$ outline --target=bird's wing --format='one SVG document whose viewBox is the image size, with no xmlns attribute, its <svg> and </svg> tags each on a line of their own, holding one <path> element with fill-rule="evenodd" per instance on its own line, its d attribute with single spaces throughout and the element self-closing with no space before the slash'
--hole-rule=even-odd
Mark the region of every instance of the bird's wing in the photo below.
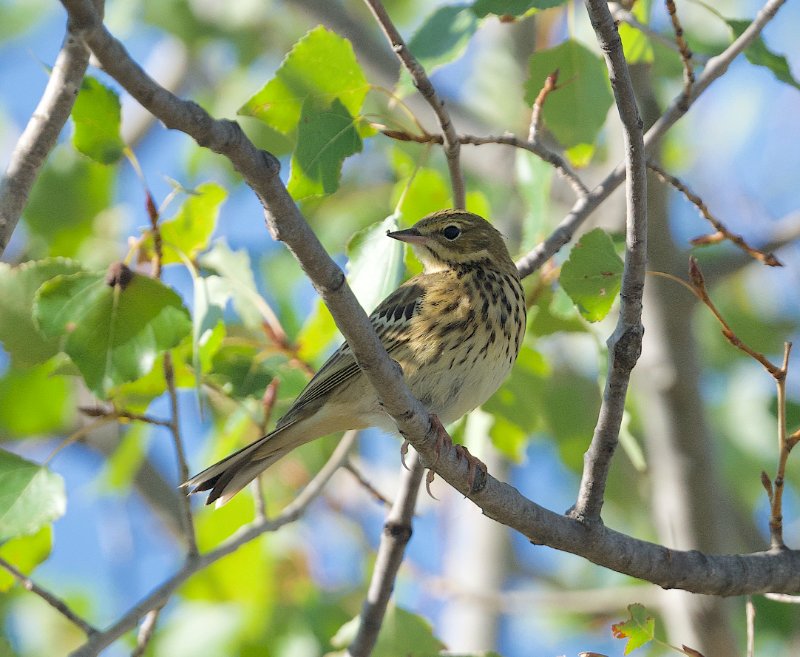
<svg viewBox="0 0 800 657">
<path fill-rule="evenodd" d="M 404 337 L 407 332 L 406 328 L 412 324 L 419 311 L 420 303 L 425 293 L 425 287 L 418 276 L 405 283 L 383 300 L 370 316 L 370 320 L 379 338 L 390 355 L 398 347 L 405 343 Z M 360 371 L 350 346 L 345 341 L 326 361 L 278 423 L 278 427 L 294 422 L 310 411 L 315 411 L 328 395 L 336 388 L 349 380 Z"/>
</svg>

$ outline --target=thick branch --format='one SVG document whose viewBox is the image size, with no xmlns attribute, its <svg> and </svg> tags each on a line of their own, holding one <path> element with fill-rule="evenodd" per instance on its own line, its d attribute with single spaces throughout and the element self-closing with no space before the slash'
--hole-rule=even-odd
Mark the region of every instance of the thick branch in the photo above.
<svg viewBox="0 0 800 657">
<path fill-rule="evenodd" d="M 399 32 L 394 25 L 380 0 L 365 0 L 391 45 L 393 50 L 411 76 L 415 86 L 431 107 L 436 115 L 444 136 L 444 149 L 450 175 L 454 198 L 454 208 L 465 208 L 465 188 L 460 163 L 460 144 L 456 131 L 444 102 L 435 90 L 423 68 L 408 48 Z"/>
<path fill-rule="evenodd" d="M 404 471 L 397 497 L 386 519 L 368 592 L 361 611 L 359 628 L 356 636 L 348 650 L 349 657 L 369 657 L 376 643 L 399 568 L 403 560 L 406 546 L 412 536 L 412 520 L 424 469 L 415 453 L 409 460 L 409 469 Z"/>
<path fill-rule="evenodd" d="M 646 159 L 642 133 L 642 121 L 637 107 L 632 83 L 616 26 L 605 1 L 587 0 L 586 6 L 600 46 L 605 56 L 610 78 L 623 128 L 626 174 L 626 255 L 620 295 L 620 311 L 616 329 L 608 341 L 608 372 L 601 408 L 591 444 L 585 455 L 583 473 L 578 497 L 573 514 L 576 518 L 590 522 L 599 520 L 610 462 L 617 444 L 631 371 L 639 358 L 644 330 L 641 321 L 644 284 L 647 256 L 647 228 Z"/>
<path fill-rule="evenodd" d="M 58 137 L 71 112 L 89 61 L 89 51 L 81 39 L 76 37 L 68 26 L 64 42 L 59 53 L 42 97 L 17 144 L 0 186 L 0 256 L 3 253 L 16 227 L 38 173 L 46 158 L 55 145 Z"/>
<path fill-rule="evenodd" d="M 732 44 L 719 55 L 709 60 L 702 74 L 693 85 L 690 97 L 686 100 L 683 93 L 679 94 L 664 113 L 647 132 L 644 137 L 645 150 L 649 154 L 667 132 L 686 112 L 697 99 L 713 82 L 724 74 L 732 61 L 758 37 L 766 25 L 775 15 L 786 0 L 768 0 L 751 24 Z M 570 211 L 547 239 L 519 260 L 517 264 L 520 275 L 524 277 L 537 270 L 571 240 L 577 230 L 594 210 L 625 180 L 625 165 L 621 164 L 586 196 L 578 199 Z"/>
</svg>

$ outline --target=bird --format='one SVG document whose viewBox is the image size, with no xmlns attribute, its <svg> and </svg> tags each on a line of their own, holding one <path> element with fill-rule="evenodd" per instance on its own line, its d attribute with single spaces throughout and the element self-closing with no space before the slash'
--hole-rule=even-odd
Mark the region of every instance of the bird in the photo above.
<svg viewBox="0 0 800 657">
<path fill-rule="evenodd" d="M 399 365 L 409 389 L 430 413 L 442 440 L 450 441 L 443 427 L 484 403 L 508 376 L 520 350 L 526 323 L 526 306 L 519 274 L 501 235 L 486 219 L 464 210 L 450 209 L 429 214 L 407 229 L 387 232 L 388 237 L 410 244 L 423 265 L 423 272 L 402 284 L 375 308 L 369 319 L 390 357 Z M 193 493 L 209 491 L 206 504 L 224 505 L 255 477 L 298 446 L 338 431 L 374 427 L 398 434 L 397 426 L 383 407 L 346 341 L 330 356 L 277 423 L 274 430 L 187 480 L 183 485 Z"/>
</svg>

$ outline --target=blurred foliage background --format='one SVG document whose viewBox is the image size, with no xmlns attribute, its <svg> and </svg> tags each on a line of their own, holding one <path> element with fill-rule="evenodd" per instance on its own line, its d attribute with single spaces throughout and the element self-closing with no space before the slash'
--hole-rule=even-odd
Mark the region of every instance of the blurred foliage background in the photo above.
<svg viewBox="0 0 800 657">
<path fill-rule="evenodd" d="M 335 326 L 290 254 L 265 231 L 260 204 L 222 159 L 157 123 L 100 71 L 91 68 L 70 123 L 40 176 L 0 269 L 0 439 L 3 443 L 1 498 L 10 501 L 0 520 L 0 554 L 102 629 L 181 567 L 183 552 L 176 457 L 168 428 L 135 417 L 172 418 L 163 360 L 169 349 L 177 387 L 180 428 L 192 472 L 259 436 L 276 420 L 338 341 Z M 257 145 L 282 158 L 284 179 L 326 248 L 345 269 L 367 310 L 420 265 L 382 234 L 452 204 L 446 166 L 439 146 L 388 139 L 381 129 L 438 132 L 434 118 L 400 68 L 365 6 L 353 0 L 111 1 L 106 6 L 106 24 L 156 80 L 217 116 L 237 119 Z M 610 527 L 673 547 L 726 553 L 766 547 L 768 504 L 758 476 L 775 469 L 776 399 L 771 378 L 725 342 L 712 316 L 674 281 L 647 277 L 645 353 L 633 379 L 620 450 L 612 470 L 603 517 Z M 639 601 L 658 619 L 657 636 L 717 655 L 744 651 L 744 600 L 711 601 L 645 584 L 528 542 L 486 519 L 439 481 L 432 500 L 422 495 L 414 532 L 376 655 L 431 654 L 443 646 L 465 653 L 491 648 L 506 656 L 623 652 L 609 627 Z M 742 340 L 779 361 L 784 341 L 796 338 L 800 316 L 797 173 L 800 168 L 800 95 L 790 70 L 798 68 L 798 5 L 790 3 L 767 28 L 754 64 L 741 56 L 665 139 L 658 158 L 687 183 L 731 230 L 757 245 L 776 240 L 784 268 L 766 268 L 726 244 L 692 249 L 688 239 L 712 232 L 683 197 L 650 178 L 651 269 L 686 279 L 687 252 L 698 255 L 716 303 Z M 344 468 L 298 521 L 258 539 L 190 578 L 164 608 L 146 655 L 321 655 L 340 649 L 366 590 L 386 507 L 354 473 L 391 500 L 400 474 L 397 439 L 367 430 Z M 460 134 L 527 136 L 531 105 L 546 75 L 558 67 L 561 87 L 546 101 L 542 123 L 548 145 L 564 152 L 591 188 L 622 159 L 619 125 L 602 59 L 581 4 L 476 2 L 462 5 L 393 0 L 385 5 L 446 101 Z M 523 494 L 559 512 L 572 504 L 597 413 L 614 308 L 579 308 L 558 269 L 575 254 L 566 249 L 525 283 L 530 309 L 526 343 L 512 376 L 492 400 L 452 428 L 453 433 Z M 526 151 L 498 144 L 462 148 L 470 209 L 491 219 L 506 234 L 512 254 L 523 255 L 551 232 L 575 201 L 573 191 L 550 167 Z M 57 2 L 0 3 L 0 151 L 4 165 L 38 98 L 62 39 L 65 14 Z M 682 68 L 664 6 L 639 0 L 633 12 L 665 40 L 620 25 L 646 125 L 682 90 Z M 82 642 L 83 634 L 2 572 L 0 655 L 65 655 Z M 700 61 L 723 50 L 760 5 L 748 0 L 728 0 L 710 8 L 695 2 L 678 5 L 687 39 Z M 272 468 L 262 483 L 268 515 L 277 514 L 324 464 L 338 440 L 331 436 L 301 449 Z M 756 637 L 760 654 L 793 656 L 800 648 L 798 607 L 757 598 Z M 258 513 L 249 491 L 219 510 L 193 506 L 201 552 L 218 545 Z M 615 262 L 624 245 L 624 199 L 618 190 L 581 230 L 590 250 Z M 790 466 L 784 513 L 788 545 L 798 544 L 798 469 Z M 137 273 L 123 301 L 104 281 L 108 266 L 123 259 Z M 150 277 L 154 242 L 147 194 L 157 208 L 164 245 L 162 283 Z M 789 430 L 800 424 L 800 376 L 789 370 Z M 129 633 L 104 654 L 130 654 L 136 633 Z M 32 514 L 15 502 L 33 489 Z M 651 643 L 641 654 L 661 655 L 670 649 Z"/>
</svg>

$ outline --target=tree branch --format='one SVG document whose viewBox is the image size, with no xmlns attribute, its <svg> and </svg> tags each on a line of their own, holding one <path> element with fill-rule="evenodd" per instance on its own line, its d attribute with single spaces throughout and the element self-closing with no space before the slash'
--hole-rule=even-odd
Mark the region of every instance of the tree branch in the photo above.
<svg viewBox="0 0 800 657">
<path fill-rule="evenodd" d="M 411 76 L 415 86 L 431 107 L 436 115 L 444 136 L 444 150 L 450 175 L 454 198 L 454 208 L 465 209 L 465 188 L 460 163 L 460 143 L 451 119 L 444 102 L 435 90 L 423 68 L 408 48 L 399 32 L 394 25 L 380 0 L 365 0 L 387 38 L 390 42 L 395 53 Z"/>
<path fill-rule="evenodd" d="M 412 536 L 412 523 L 417 497 L 424 472 L 418 456 L 415 452 L 409 459 L 409 468 L 404 471 L 397 497 L 388 514 L 386 519 L 368 592 L 361 611 L 358 632 L 347 652 L 350 657 L 369 657 L 376 643 L 390 597 L 393 590 L 398 570 L 403 560 L 406 546 Z"/>
<path fill-rule="evenodd" d="M 646 159 L 642 132 L 643 127 L 617 27 L 604 0 L 586 0 L 586 6 L 600 46 L 604 54 L 622 125 L 625 150 L 626 182 L 626 242 L 625 263 L 621 285 L 619 318 L 614 332 L 608 339 L 608 372 L 600 411 L 591 444 L 584 457 L 584 467 L 578 497 L 572 515 L 583 522 L 599 521 L 608 472 L 613 454 L 617 445 L 630 375 L 640 355 L 644 329 L 641 322 L 643 293 L 647 256 L 647 196 Z"/>
<path fill-rule="evenodd" d="M 57 57 L 44 92 L 16 146 L 0 186 L 0 255 L 2 255 L 16 227 L 40 168 L 55 145 L 59 135 L 71 112 L 89 61 L 89 50 L 80 38 L 76 37 L 68 22 L 67 32 L 61 49 Z"/>
<path fill-rule="evenodd" d="M 16 579 L 24 588 L 33 593 L 43 600 L 65 618 L 71 622 L 84 632 L 88 636 L 98 635 L 99 631 L 72 610 L 63 600 L 44 588 L 34 582 L 31 578 L 27 576 L 6 560 L 0 557 L 0 566 Z"/>
<path fill-rule="evenodd" d="M 683 91 L 674 99 L 669 107 L 647 132 L 644 137 L 645 150 L 649 154 L 673 125 L 680 119 L 697 99 L 713 82 L 724 74 L 733 60 L 756 39 L 767 24 L 775 15 L 786 0 L 768 0 L 747 29 L 727 48 L 719 55 L 710 59 L 703 72 L 692 87 L 691 94 L 684 104 Z M 517 261 L 518 270 L 523 278 L 537 270 L 571 240 L 577 230 L 594 210 L 625 180 L 625 165 L 621 164 L 605 177 L 606 178 L 586 196 L 578 199 L 570 211 L 547 239 Z"/>
</svg>

